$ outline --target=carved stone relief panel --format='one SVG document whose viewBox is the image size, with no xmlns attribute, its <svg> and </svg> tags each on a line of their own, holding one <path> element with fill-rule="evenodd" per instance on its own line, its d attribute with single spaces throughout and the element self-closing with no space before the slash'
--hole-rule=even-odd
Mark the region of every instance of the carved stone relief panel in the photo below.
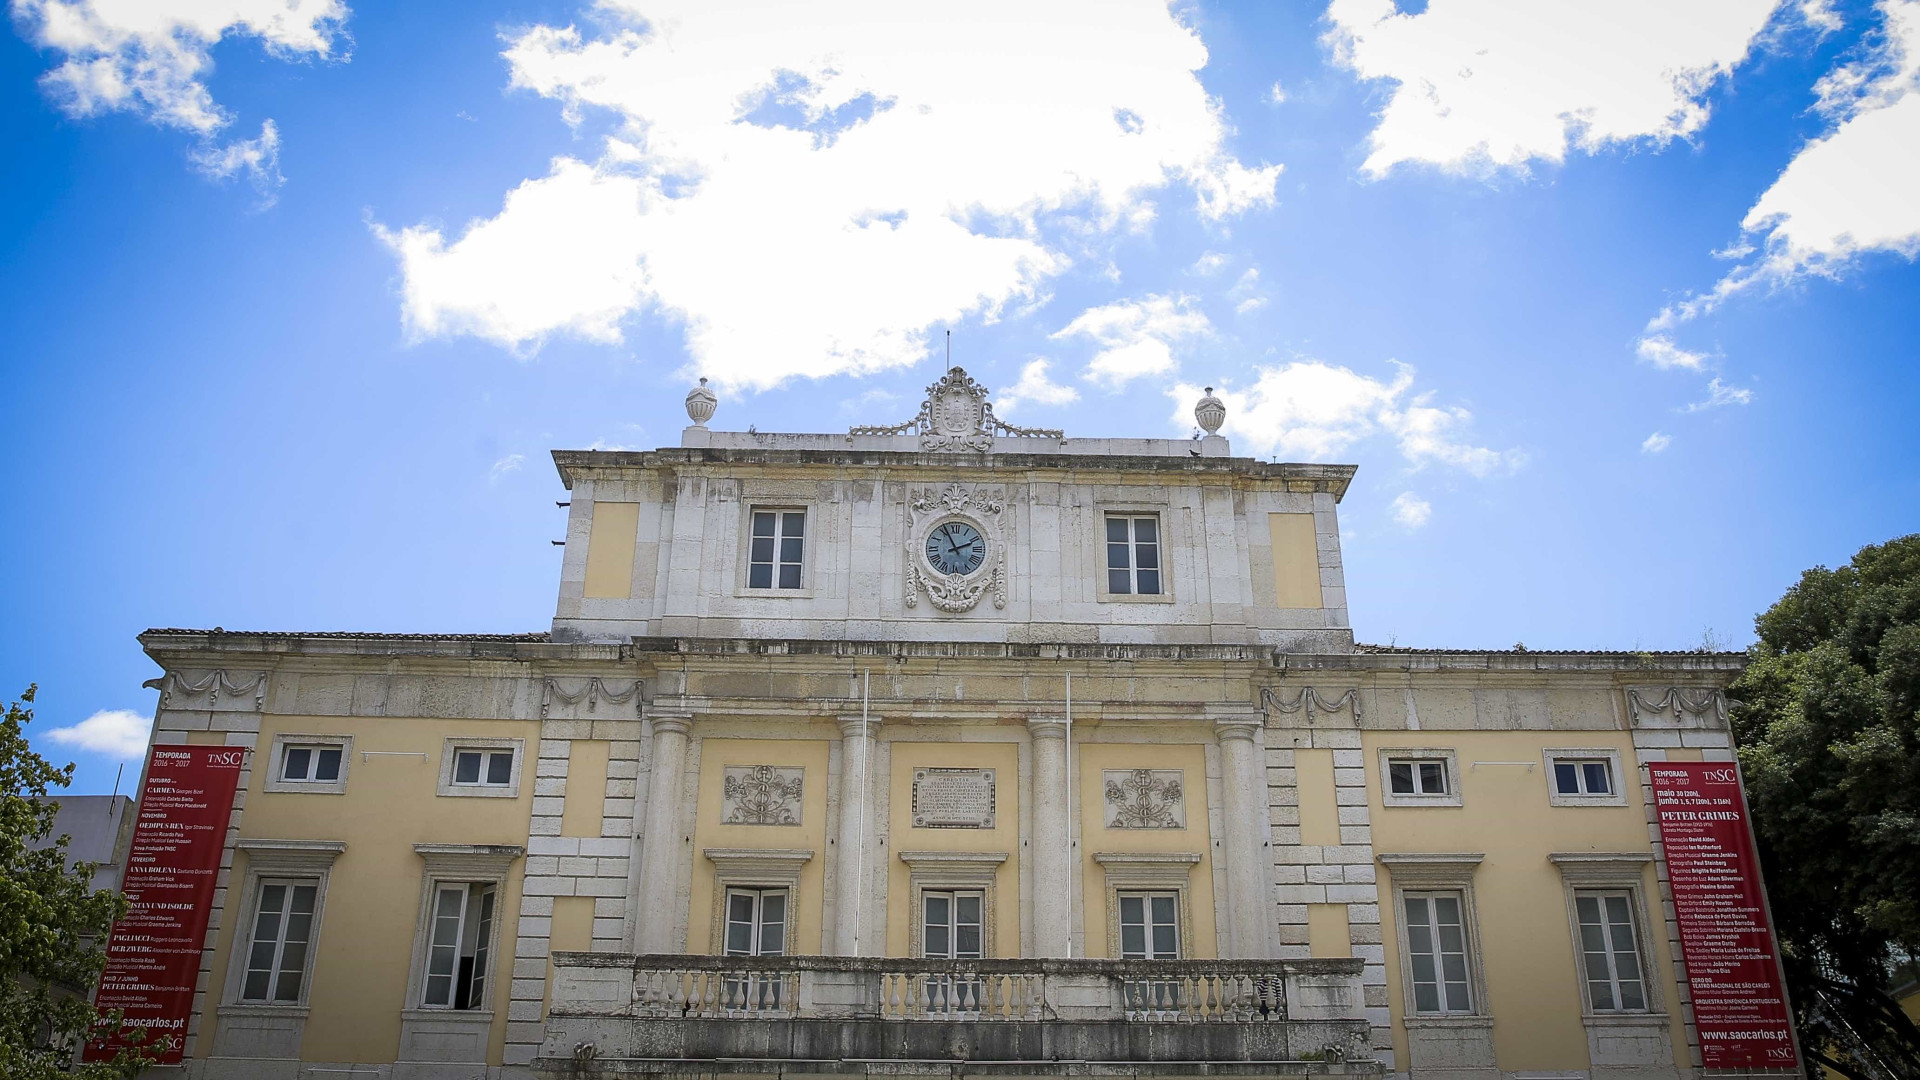
<svg viewBox="0 0 1920 1080">
<path fill-rule="evenodd" d="M 917 828 L 946 828 L 991 829 L 995 826 L 996 796 L 995 770 L 971 768 L 922 768 L 914 770 L 912 785 L 913 826 Z"/>
<path fill-rule="evenodd" d="M 721 823 L 736 825 L 796 826 L 801 825 L 804 768 L 764 765 L 724 767 Z"/>
<path fill-rule="evenodd" d="M 1184 829 L 1186 825 L 1184 798 L 1183 772 L 1179 770 L 1103 770 L 1105 822 L 1108 829 Z"/>
</svg>

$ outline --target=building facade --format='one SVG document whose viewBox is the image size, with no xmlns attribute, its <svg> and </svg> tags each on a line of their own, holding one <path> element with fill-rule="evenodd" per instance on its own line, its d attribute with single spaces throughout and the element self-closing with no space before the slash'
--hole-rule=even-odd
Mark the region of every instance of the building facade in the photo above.
<svg viewBox="0 0 1920 1080">
<path fill-rule="evenodd" d="M 929 1072 L 1013 1075 L 1390 1074 L 1412 1078 L 1696 1077 L 1702 1060 L 1647 780 L 1648 762 L 1732 759 L 1722 690 L 1741 665 L 1731 654 L 1420 651 L 1354 643 L 1336 515 L 1355 468 L 1232 457 L 1217 398 L 1202 399 L 1194 440 L 1072 439 L 995 418 L 985 389 L 953 369 L 906 423 L 829 435 L 712 431 L 715 396 L 695 388 L 681 446 L 648 452 L 556 451 L 571 510 L 555 618 L 545 634 L 429 636 L 150 630 L 140 640 L 163 672 L 154 741 L 248 748 L 186 1041 L 189 1077 L 788 1075 Z"/>
</svg>

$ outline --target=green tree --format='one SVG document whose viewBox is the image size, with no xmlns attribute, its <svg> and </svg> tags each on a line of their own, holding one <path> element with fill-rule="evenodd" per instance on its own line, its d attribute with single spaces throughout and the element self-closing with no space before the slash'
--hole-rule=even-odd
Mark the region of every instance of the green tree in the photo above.
<svg viewBox="0 0 1920 1080">
<path fill-rule="evenodd" d="M 1893 966 L 1920 953 L 1920 728 L 1920 540 L 1920 533 L 1861 549 L 1845 567 L 1811 569 L 1757 620 L 1752 663 L 1732 687 L 1732 719 L 1797 1020 L 1809 1054 L 1839 1073 L 1865 1080 L 1920 1077 L 1920 1032 L 1885 993 Z"/>
<path fill-rule="evenodd" d="M 31 720 L 35 687 L 30 687 L 7 710 L 0 728 L 0 1078 L 23 1080 L 76 1076 L 91 1080 L 116 1080 L 136 1075 L 147 1061 L 138 1054 L 124 1051 L 116 1061 L 73 1067 L 75 1049 L 102 1018 L 88 997 L 104 966 L 105 939 L 115 919 L 125 911 L 126 901 L 118 892 L 91 889 L 92 864 L 67 865 L 67 837 L 37 849 L 32 846 L 50 834 L 58 804 L 45 800 L 49 786 L 70 785 L 73 764 L 57 769 L 30 749 L 23 730 Z M 118 1025 L 118 1016 L 106 1016 L 105 1023 Z"/>
</svg>

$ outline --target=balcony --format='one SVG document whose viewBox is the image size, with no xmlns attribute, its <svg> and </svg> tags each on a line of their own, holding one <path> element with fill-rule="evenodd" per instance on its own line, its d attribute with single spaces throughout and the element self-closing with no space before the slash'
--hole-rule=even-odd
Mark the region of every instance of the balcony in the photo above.
<svg viewBox="0 0 1920 1080">
<path fill-rule="evenodd" d="M 1014 1076 L 1379 1075 L 1383 1068 L 1371 1058 L 1358 959 L 1141 961 L 1026 959 L 956 961 L 808 956 L 754 958 L 561 952 L 552 956 L 556 969 L 544 1040 L 534 1071 L 550 1077 L 622 1077 L 678 1073 L 762 1075 L 981 1074 Z"/>
</svg>

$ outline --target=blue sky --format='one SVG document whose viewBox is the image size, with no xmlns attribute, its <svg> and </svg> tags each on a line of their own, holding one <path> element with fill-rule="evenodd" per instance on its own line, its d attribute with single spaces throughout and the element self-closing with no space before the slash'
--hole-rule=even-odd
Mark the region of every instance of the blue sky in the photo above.
<svg viewBox="0 0 1920 1080">
<path fill-rule="evenodd" d="M 1014 421 L 1086 435 L 1188 435 L 1198 386 L 1223 388 L 1236 453 L 1361 465 L 1343 509 L 1349 595 L 1359 638 L 1417 646 L 1652 649 L 1750 641 L 1750 620 L 1806 567 L 1920 528 L 1915 350 L 1920 320 L 1920 3 L 1381 3 L 984 2 L 953 12 L 858 0 L 799 7 L 654 0 L 376 5 L 325 0 L 15 0 L 0 48 L 0 314 L 9 421 L 0 431 L 0 689 L 41 684 L 35 746 L 81 766 L 76 791 L 104 791 L 155 704 L 135 635 L 148 626 L 443 632 L 543 630 L 551 616 L 564 518 L 548 449 L 675 444 L 691 377 L 707 373 L 722 393 L 716 428 L 820 431 L 906 419 L 939 369 L 942 334 Z"/>
</svg>

